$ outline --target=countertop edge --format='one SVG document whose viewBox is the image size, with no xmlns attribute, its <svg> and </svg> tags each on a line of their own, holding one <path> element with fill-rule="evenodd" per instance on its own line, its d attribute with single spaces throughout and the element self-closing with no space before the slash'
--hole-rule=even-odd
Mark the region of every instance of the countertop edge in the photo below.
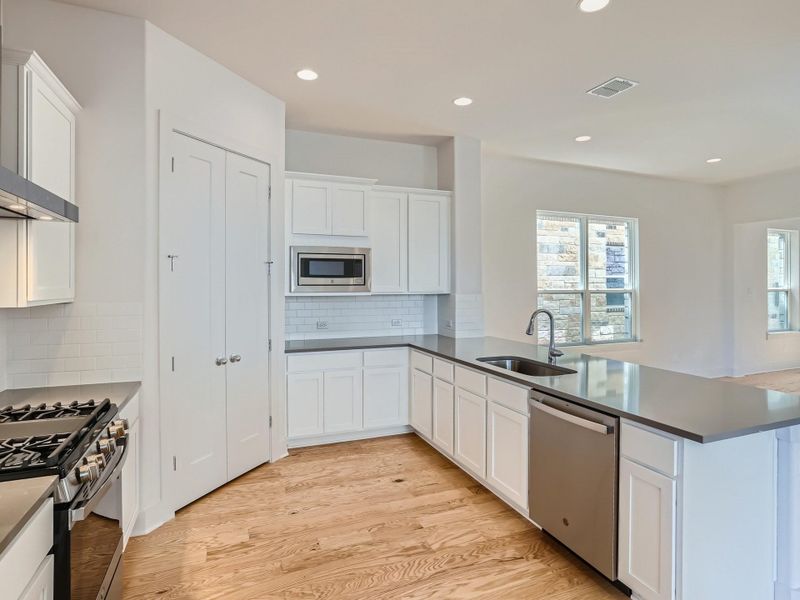
<svg viewBox="0 0 800 600">
<path fill-rule="evenodd" d="M 36 500 L 31 502 L 25 513 L 19 518 L 15 524 L 5 535 L 0 541 L 0 556 L 1 556 L 28 522 L 33 515 L 39 508 L 44 500 L 52 495 L 58 482 L 58 477 L 55 475 L 46 476 L 52 479 Z M 8 482 L 0 482 L 0 486 L 3 483 L 11 483 L 11 481 L 20 481 L 18 480 L 12 480 Z"/>
</svg>

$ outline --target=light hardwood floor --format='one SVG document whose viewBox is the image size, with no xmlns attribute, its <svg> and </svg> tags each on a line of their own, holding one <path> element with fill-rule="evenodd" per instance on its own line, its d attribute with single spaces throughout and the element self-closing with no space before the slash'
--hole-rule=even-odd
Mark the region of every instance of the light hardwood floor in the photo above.
<svg viewBox="0 0 800 600">
<path fill-rule="evenodd" d="M 737 378 L 725 378 L 724 380 L 751 386 L 796 394 L 800 394 L 800 369 L 789 370 L 763 373 Z"/>
<path fill-rule="evenodd" d="M 451 599 L 622 600 L 625 596 L 412 434 L 297 450 L 284 460 L 260 467 L 180 511 L 175 519 L 147 536 L 131 539 L 124 560 L 124 599 L 260 600 L 283 599 Z"/>
</svg>

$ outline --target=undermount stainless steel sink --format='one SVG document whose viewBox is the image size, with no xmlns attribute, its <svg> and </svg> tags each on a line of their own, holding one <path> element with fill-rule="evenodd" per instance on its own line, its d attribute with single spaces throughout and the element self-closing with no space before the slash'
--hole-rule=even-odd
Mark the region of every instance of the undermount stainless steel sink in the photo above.
<svg viewBox="0 0 800 600">
<path fill-rule="evenodd" d="M 514 356 L 500 356 L 496 357 L 481 357 L 476 360 L 481 362 L 522 374 L 536 377 L 557 376 L 576 373 L 576 371 L 571 369 Z"/>
</svg>

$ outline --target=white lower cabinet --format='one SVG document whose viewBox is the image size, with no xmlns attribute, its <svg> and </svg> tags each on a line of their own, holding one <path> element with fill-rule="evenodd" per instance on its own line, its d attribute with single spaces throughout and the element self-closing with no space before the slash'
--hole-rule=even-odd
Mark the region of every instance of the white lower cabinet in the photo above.
<svg viewBox="0 0 800 600">
<path fill-rule="evenodd" d="M 407 430 L 409 409 L 408 351 L 403 347 L 377 350 L 306 353 L 290 355 L 287 361 L 287 427 L 289 443 L 292 447 L 367 437 L 389 432 L 398 433 Z"/>
<path fill-rule="evenodd" d="M 619 536 L 619 579 L 633 590 L 641 600 L 672 600 L 675 596 L 675 565 L 676 481 L 623 457 L 620 461 Z"/>
<path fill-rule="evenodd" d="M 454 436 L 455 390 L 452 384 L 436 378 L 433 384 L 433 426 L 432 441 L 445 454 L 452 457 L 454 452 Z"/>
<path fill-rule="evenodd" d="M 403 366 L 390 367 L 364 368 L 364 375 L 363 394 L 364 400 L 363 423 L 364 429 L 381 428 L 406 425 L 408 421 L 408 366 Z"/>
<path fill-rule="evenodd" d="M 417 369 L 412 369 L 411 380 L 411 426 L 421 435 L 430 440 L 432 435 L 432 424 L 433 376 Z"/>
<path fill-rule="evenodd" d="M 287 377 L 288 419 L 288 438 L 296 437 L 323 434 L 323 372 L 296 373 L 290 373 Z"/>
<path fill-rule="evenodd" d="M 527 511 L 528 501 L 528 416 L 509 409 L 502 405 L 490 400 L 487 409 L 488 425 L 487 454 L 487 481 L 521 509 Z"/>
<path fill-rule="evenodd" d="M 473 474 L 483 479 L 486 477 L 486 399 L 460 388 L 456 388 L 455 397 L 455 459 Z"/>
<path fill-rule="evenodd" d="M 363 425 L 363 412 L 362 373 L 361 369 L 331 371 L 324 373 L 323 420 L 323 429 L 325 433 L 336 433 L 361 429 Z"/>
<path fill-rule="evenodd" d="M 0 555 L 0 597 L 4 599 L 42 600 L 53 598 L 53 575 L 52 562 L 48 563 L 48 553 L 52 547 L 54 538 L 53 499 L 48 497 L 37 509 Z"/>
<path fill-rule="evenodd" d="M 18 600 L 52 600 L 54 596 L 54 560 L 52 555 L 48 555 L 38 568 L 36 573 Z"/>
<path fill-rule="evenodd" d="M 137 393 L 128 403 L 120 413 L 121 417 L 127 419 L 129 424 L 126 453 L 127 457 L 120 478 L 120 517 L 125 546 L 133 530 L 140 511 L 140 444 L 139 423 L 140 409 L 139 395 Z"/>
</svg>

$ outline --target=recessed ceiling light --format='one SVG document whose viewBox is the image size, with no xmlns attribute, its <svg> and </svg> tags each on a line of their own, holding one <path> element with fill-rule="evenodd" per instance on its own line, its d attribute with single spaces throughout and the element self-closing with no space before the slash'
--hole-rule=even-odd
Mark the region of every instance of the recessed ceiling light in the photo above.
<svg viewBox="0 0 800 600">
<path fill-rule="evenodd" d="M 466 97 L 460 97 L 453 100 L 453 104 L 457 105 L 455 106 L 463 107 L 471 105 L 474 101 L 470 98 Z"/>
<path fill-rule="evenodd" d="M 591 141 L 592 137 L 587 135 L 583 135 L 575 138 L 576 143 L 577 142 L 586 142 Z"/>
<path fill-rule="evenodd" d="M 714 158 L 710 158 L 705 161 L 709 164 L 711 164 L 718 163 L 722 161 L 722 158 L 716 157 Z"/>
<path fill-rule="evenodd" d="M 54 218 L 48 215 L 43 215 L 37 218 L 40 220 L 45 221 L 52 221 L 53 219 Z"/>
<path fill-rule="evenodd" d="M 599 11 L 605 8 L 610 4 L 610 0 L 580 0 L 578 3 L 578 7 L 582 12 L 591 13 Z"/>
<path fill-rule="evenodd" d="M 300 69 L 296 74 L 299 79 L 306 81 L 312 81 L 318 79 L 318 74 L 314 71 L 310 69 Z"/>
<path fill-rule="evenodd" d="M 20 204 L 12 204 L 7 207 L 11 210 L 22 210 L 26 207 Z"/>
</svg>

